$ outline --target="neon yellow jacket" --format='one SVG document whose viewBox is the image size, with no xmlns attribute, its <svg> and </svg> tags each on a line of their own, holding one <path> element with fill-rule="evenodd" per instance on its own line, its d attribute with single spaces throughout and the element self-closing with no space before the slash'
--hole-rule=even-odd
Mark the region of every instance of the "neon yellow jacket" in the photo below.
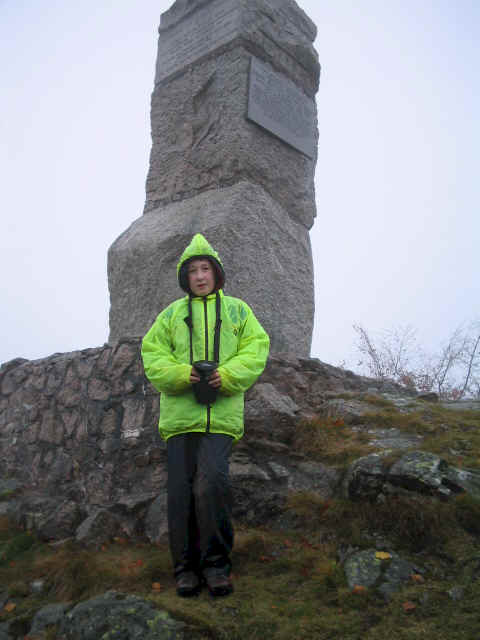
<svg viewBox="0 0 480 640">
<path fill-rule="evenodd" d="M 221 326 L 218 370 L 222 383 L 215 402 L 211 407 L 197 403 L 189 380 L 192 367 L 190 360 L 190 337 L 189 328 L 185 320 L 189 316 L 188 295 L 174 302 L 161 312 L 142 341 L 142 355 L 146 376 L 157 391 L 161 392 L 159 430 L 165 440 L 174 435 L 189 432 L 206 432 L 227 434 L 238 440 L 244 433 L 243 411 L 244 407 L 244 392 L 254 383 L 265 367 L 269 349 L 269 338 L 248 305 L 240 299 L 224 295 L 220 289 L 221 311 Z M 193 348 L 193 360 L 214 360 L 214 329 L 216 318 L 216 293 L 203 297 L 192 297 Z M 211 256 L 221 265 L 218 255 L 202 235 L 196 234 L 182 255 L 177 268 L 177 274 L 185 261 L 197 256 Z"/>
</svg>

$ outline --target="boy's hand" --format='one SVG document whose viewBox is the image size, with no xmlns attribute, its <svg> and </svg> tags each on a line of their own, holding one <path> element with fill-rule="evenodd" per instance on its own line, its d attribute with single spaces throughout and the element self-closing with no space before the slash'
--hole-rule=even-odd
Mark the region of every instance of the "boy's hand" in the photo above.
<svg viewBox="0 0 480 640">
<path fill-rule="evenodd" d="M 210 376 L 208 380 L 208 384 L 214 388 L 218 389 L 221 385 L 221 377 L 218 371 L 219 370 L 215 370 Z"/>
<path fill-rule="evenodd" d="M 189 378 L 190 383 L 194 384 L 200 381 L 200 376 L 199 374 L 193 366 L 190 375 L 190 380 Z"/>
</svg>

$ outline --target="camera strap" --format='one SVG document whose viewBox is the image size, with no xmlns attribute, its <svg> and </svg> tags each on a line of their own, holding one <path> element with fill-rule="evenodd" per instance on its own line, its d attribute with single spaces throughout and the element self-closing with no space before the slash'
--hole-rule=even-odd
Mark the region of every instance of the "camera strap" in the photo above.
<svg viewBox="0 0 480 640">
<path fill-rule="evenodd" d="M 216 320 L 214 332 L 214 361 L 219 363 L 220 334 L 221 324 L 222 324 L 221 315 L 221 300 L 219 292 L 217 290 L 216 297 Z"/>
<path fill-rule="evenodd" d="M 220 337 L 221 323 L 222 325 L 221 314 L 221 298 L 219 293 L 217 290 L 215 303 L 216 311 L 216 318 L 214 332 L 214 358 L 215 362 L 219 363 Z M 190 364 L 193 364 L 193 325 L 192 302 L 192 296 L 189 294 L 188 303 L 188 317 L 184 319 L 189 328 L 190 340 Z M 208 327 L 206 327 L 206 331 L 208 331 Z M 208 354 L 205 355 L 208 359 Z"/>
<path fill-rule="evenodd" d="M 184 319 L 186 323 L 189 328 L 190 340 L 190 364 L 193 364 L 193 326 L 192 303 L 192 297 L 193 296 L 189 295 L 188 300 L 188 317 Z"/>
</svg>

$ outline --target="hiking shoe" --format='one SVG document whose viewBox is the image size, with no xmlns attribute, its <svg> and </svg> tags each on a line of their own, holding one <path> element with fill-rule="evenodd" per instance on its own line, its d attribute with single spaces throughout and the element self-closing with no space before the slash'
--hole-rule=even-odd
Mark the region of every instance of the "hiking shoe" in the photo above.
<svg viewBox="0 0 480 640">
<path fill-rule="evenodd" d="M 225 569 L 212 567 L 204 569 L 203 576 L 211 595 L 215 597 L 220 596 L 226 596 L 233 592 L 233 585 L 230 578 L 226 573 Z"/>
<path fill-rule="evenodd" d="M 176 590 L 178 595 L 182 597 L 189 597 L 197 595 L 200 591 L 201 585 L 200 581 L 197 575 L 192 571 L 184 571 L 176 577 Z"/>
</svg>

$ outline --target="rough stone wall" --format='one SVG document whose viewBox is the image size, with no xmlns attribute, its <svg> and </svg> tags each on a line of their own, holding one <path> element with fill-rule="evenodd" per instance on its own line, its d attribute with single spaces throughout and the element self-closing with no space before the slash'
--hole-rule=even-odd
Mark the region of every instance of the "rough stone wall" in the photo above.
<svg viewBox="0 0 480 640">
<path fill-rule="evenodd" d="M 165 483 L 164 468 L 154 463 L 163 459 L 164 449 L 153 424 L 158 417 L 158 395 L 145 383 L 137 341 L 123 341 L 114 348 L 108 346 L 65 354 L 58 354 L 41 360 L 31 361 L 14 360 L 0 369 L 0 441 L 2 449 L 1 477 L 16 477 L 33 490 L 68 496 L 82 505 L 99 506 L 114 503 L 126 494 L 158 493 Z"/>
<path fill-rule="evenodd" d="M 159 312 L 182 294 L 176 282 L 175 264 L 194 233 L 202 232 L 222 256 L 227 275 L 227 293 L 245 299 L 270 334 L 272 352 L 294 351 L 305 358 L 310 352 L 314 313 L 313 267 L 309 233 L 315 217 L 314 175 L 318 134 L 315 101 L 320 69 L 313 43 L 317 29 L 293 0 L 195 0 L 189 3 L 179 0 L 161 18 L 156 75 L 151 107 L 152 143 L 144 212 L 109 248 L 108 273 L 111 306 L 109 343 L 113 345 L 124 336 L 143 336 Z M 308 107 L 308 126 L 311 130 L 313 157 L 308 156 L 248 118 L 249 73 L 252 57 L 267 67 L 276 77 L 296 87 Z"/>
</svg>

